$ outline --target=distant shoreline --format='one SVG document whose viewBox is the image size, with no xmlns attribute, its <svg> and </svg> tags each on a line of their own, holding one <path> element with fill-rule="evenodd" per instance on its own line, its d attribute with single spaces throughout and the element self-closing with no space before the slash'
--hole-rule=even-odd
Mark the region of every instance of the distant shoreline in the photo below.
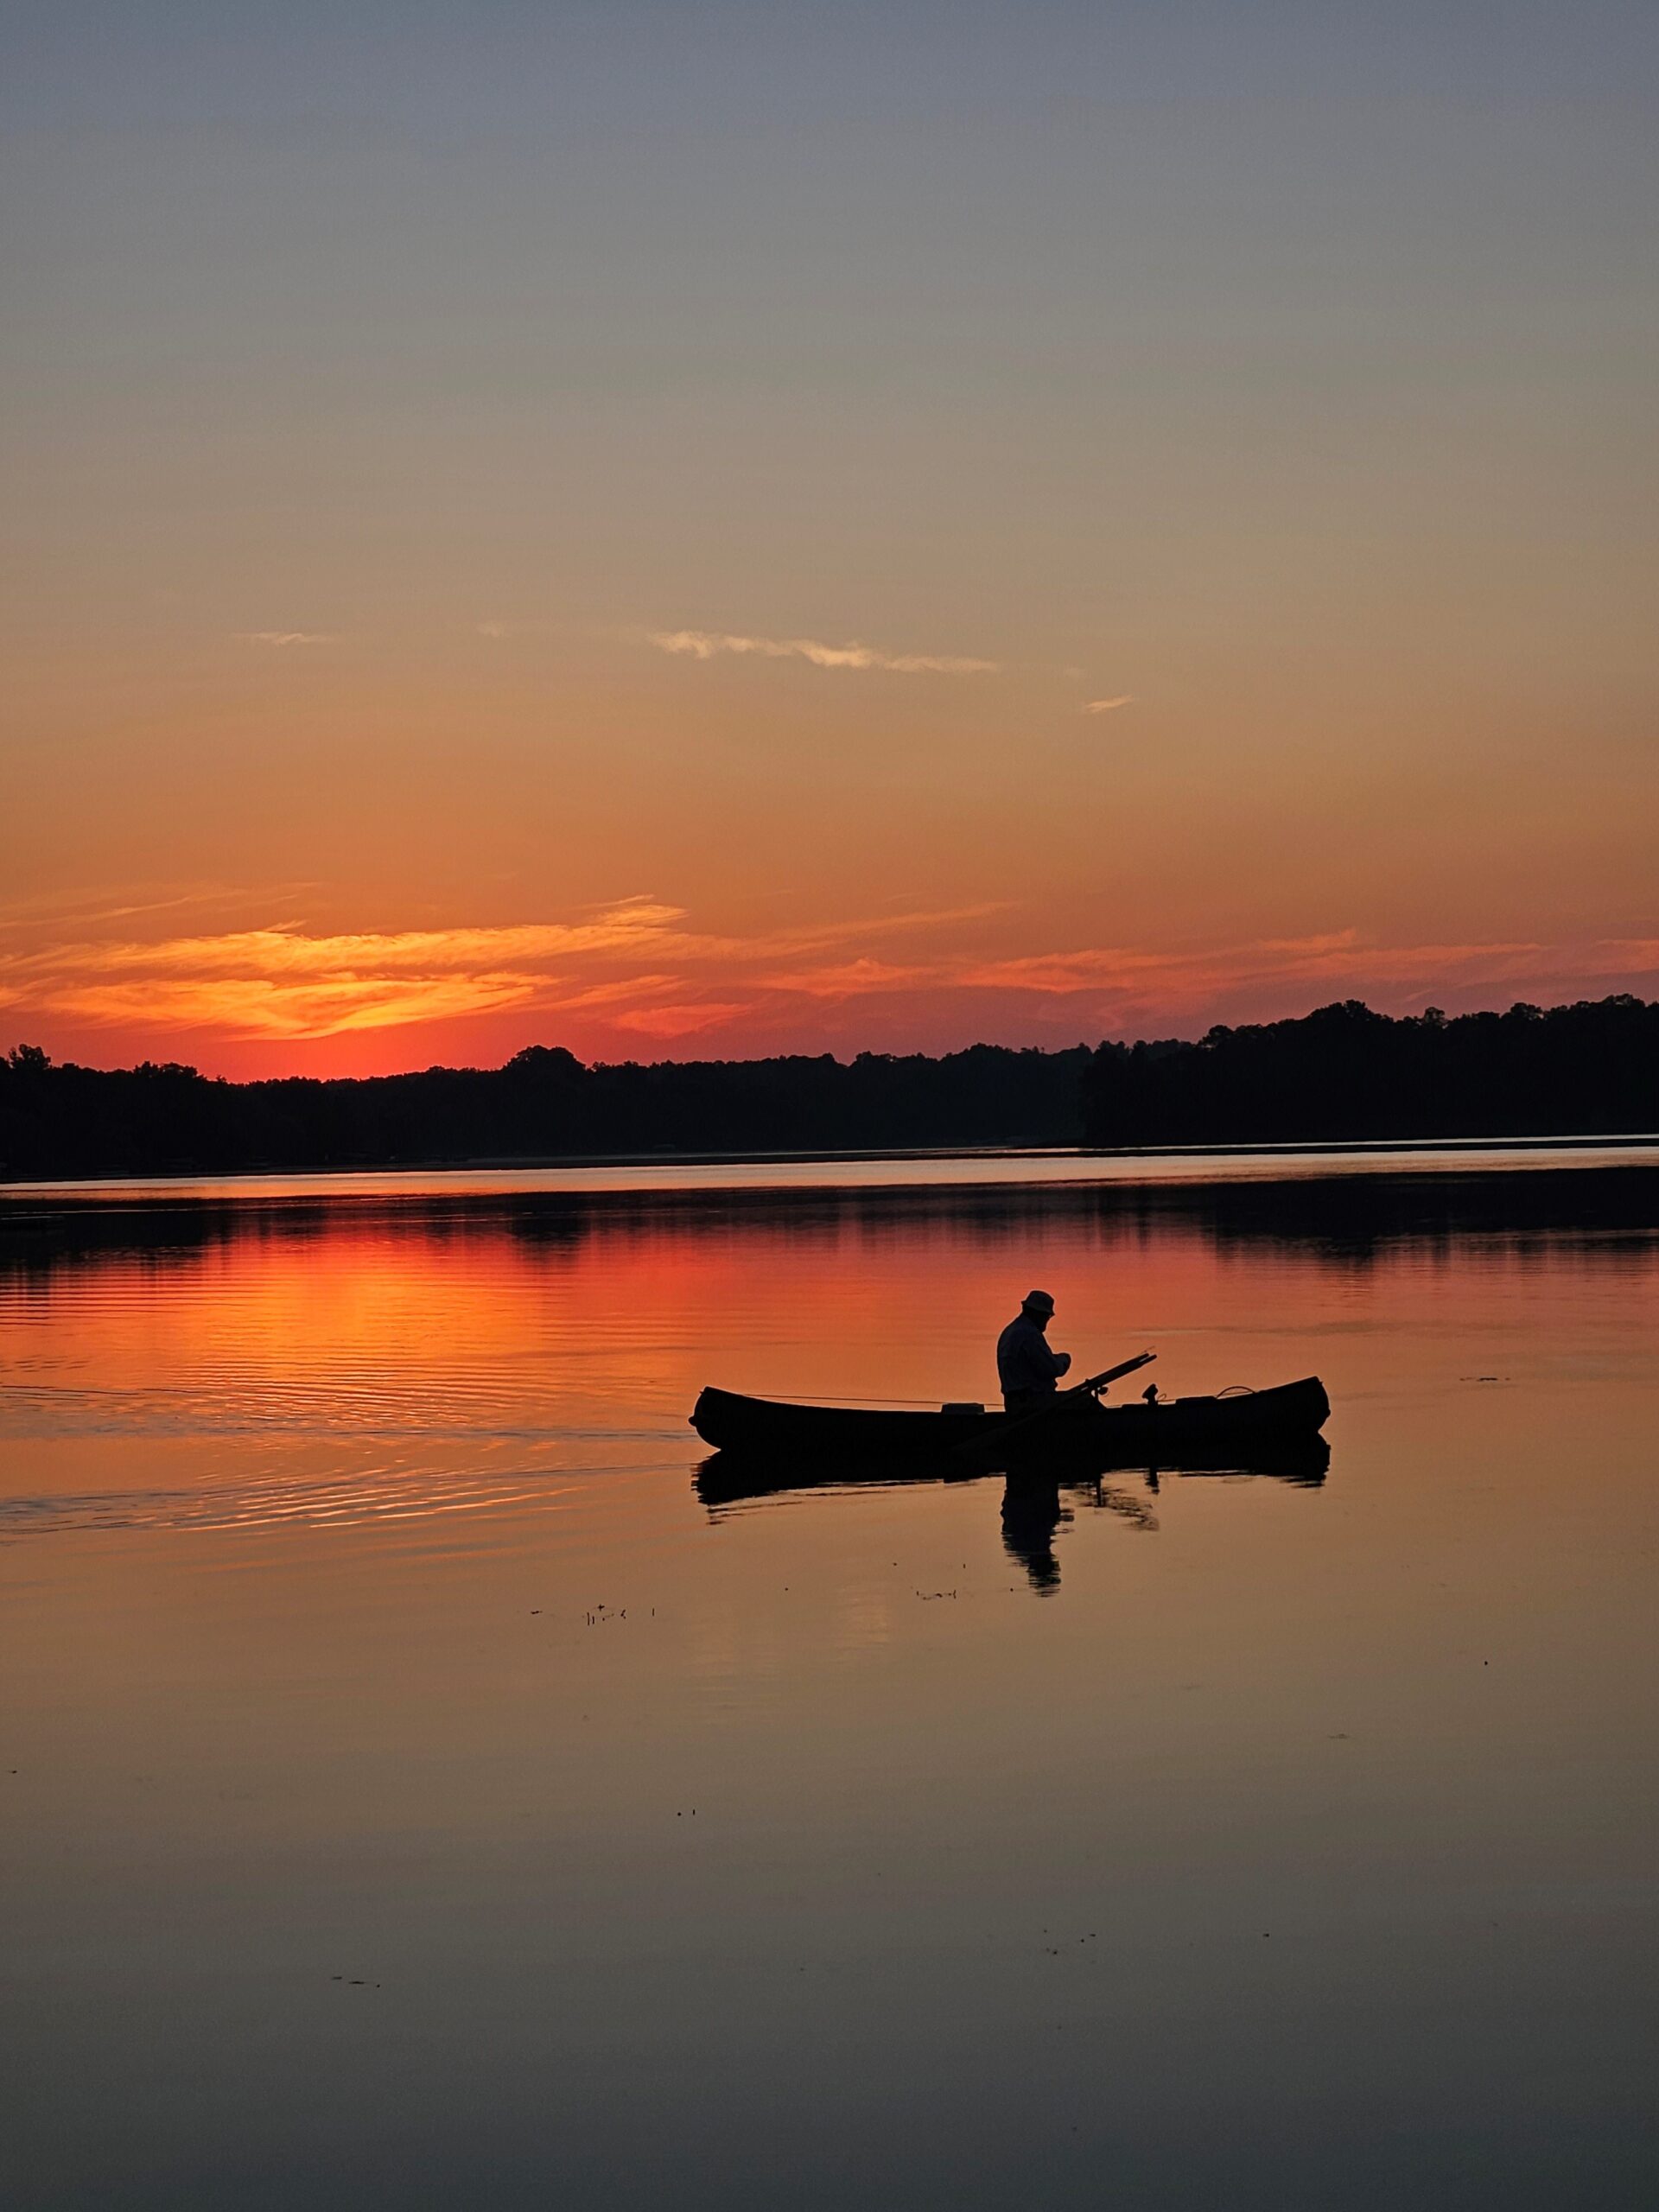
<svg viewBox="0 0 1659 2212">
<path fill-rule="evenodd" d="M 449 1184 L 483 1176 L 502 1189 L 515 1177 L 783 1167 L 943 1166 L 954 1161 L 979 1165 L 1031 1163 L 1040 1167 L 1170 1162 L 1390 1159 L 1411 1156 L 1550 1155 L 1638 1152 L 1659 1147 L 1659 1131 L 1560 1135 L 1430 1137 L 1130 1147 L 958 1146 L 740 1152 L 664 1151 L 329 1164 L 300 1167 L 260 1165 L 22 1179 L 0 1177 L 0 1215 L 13 1199 L 148 1192 L 183 1194 L 207 1184 L 233 1198 L 239 1187 L 260 1185 L 410 1185 L 424 1179 Z M 799 1190 L 861 1187 L 849 1180 L 826 1185 L 793 1183 L 778 1187 Z M 925 1188 L 935 1181 L 931 1177 L 914 1185 L 883 1179 L 878 1188 Z M 1029 1179 L 1052 1185 L 1075 1179 L 1052 1172 Z M 1078 1181 L 1111 1180 L 1083 1174 Z M 632 1186 L 648 1192 L 658 1185 Z"/>
<path fill-rule="evenodd" d="M 1518 1005 L 1505 1014 L 1389 1018 L 1349 1001 L 1264 1027 L 1213 1030 L 1196 1044 L 1158 1039 L 1046 1052 L 980 1045 L 937 1058 L 918 1055 L 585 1065 L 560 1046 L 528 1046 L 497 1070 L 436 1068 L 394 1077 L 217 1082 L 175 1064 L 97 1071 L 22 1046 L 0 1058 L 0 1187 L 291 1175 L 629 1173 L 909 1161 L 1205 1160 L 1230 1154 L 1269 1160 L 1312 1149 L 1379 1160 L 1417 1147 L 1575 1147 L 1650 1142 L 1659 1128 L 1659 1005 L 1620 996 L 1546 1010 Z"/>
</svg>

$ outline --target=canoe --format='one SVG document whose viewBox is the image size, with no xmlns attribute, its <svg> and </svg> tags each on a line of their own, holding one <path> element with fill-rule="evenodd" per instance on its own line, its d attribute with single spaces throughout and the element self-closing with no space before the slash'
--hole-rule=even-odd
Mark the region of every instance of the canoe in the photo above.
<svg viewBox="0 0 1659 2212">
<path fill-rule="evenodd" d="M 1084 1461 L 1099 1466 L 1178 1466 L 1184 1455 L 1236 1455 L 1246 1463 L 1250 1447 L 1316 1438 L 1330 1413 L 1328 1396 L 1317 1376 L 1272 1388 L 1107 1408 L 1092 1396 L 1058 1394 L 1052 1408 L 1038 1417 L 952 1407 L 932 1411 L 805 1405 L 754 1398 L 708 1386 L 700 1394 L 690 1419 L 699 1437 L 721 1451 L 770 1453 L 799 1459 L 938 1460 L 993 1471 L 1011 1464 Z"/>
</svg>

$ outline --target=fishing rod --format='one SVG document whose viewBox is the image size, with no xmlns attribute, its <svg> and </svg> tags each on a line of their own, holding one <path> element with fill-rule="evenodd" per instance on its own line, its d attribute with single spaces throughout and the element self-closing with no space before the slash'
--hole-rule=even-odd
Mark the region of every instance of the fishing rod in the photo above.
<svg viewBox="0 0 1659 2212">
<path fill-rule="evenodd" d="M 1089 1378 L 1065 1392 L 1057 1393 L 1057 1396 L 1070 1396 L 1085 1394 L 1096 1395 L 1112 1382 L 1137 1370 L 1155 1360 L 1157 1354 L 1149 1349 Z"/>
<path fill-rule="evenodd" d="M 945 1454 L 948 1459 L 975 1447 L 983 1451 L 986 1443 L 994 1443 L 999 1449 L 1009 1438 L 1052 1416 L 1065 1402 L 1089 1395 L 1096 1396 L 1112 1382 L 1137 1370 L 1156 1359 L 1156 1353 L 1147 1350 L 1086 1379 L 1062 1392 L 1058 1390 L 1042 1405 L 1004 1424 L 988 1440 L 972 1440 L 956 1445 Z"/>
</svg>

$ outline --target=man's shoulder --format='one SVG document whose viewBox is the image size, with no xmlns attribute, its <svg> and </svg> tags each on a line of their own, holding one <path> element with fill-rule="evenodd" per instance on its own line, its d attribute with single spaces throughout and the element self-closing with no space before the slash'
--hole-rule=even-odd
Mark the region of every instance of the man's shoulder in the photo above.
<svg viewBox="0 0 1659 2212">
<path fill-rule="evenodd" d="M 999 1363 L 1012 1362 L 1029 1365 L 1033 1344 L 1040 1341 L 1039 1333 L 1024 1316 L 1018 1316 L 1001 1331 L 997 1340 L 997 1353 Z"/>
</svg>

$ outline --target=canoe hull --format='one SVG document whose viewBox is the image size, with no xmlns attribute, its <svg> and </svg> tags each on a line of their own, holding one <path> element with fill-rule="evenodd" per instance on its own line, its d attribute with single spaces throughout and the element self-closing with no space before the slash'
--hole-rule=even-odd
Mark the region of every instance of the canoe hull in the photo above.
<svg viewBox="0 0 1659 2212">
<path fill-rule="evenodd" d="M 774 1453 L 800 1459 L 932 1460 L 993 1471 L 1011 1465 L 1065 1461 L 1104 1466 L 1174 1466 L 1187 1454 L 1246 1454 L 1250 1447 L 1316 1438 L 1330 1413 L 1328 1396 L 1317 1376 L 1256 1392 L 1104 1408 L 1090 1397 L 1064 1399 L 1039 1421 L 998 1413 L 914 1412 L 795 1405 L 704 1388 L 690 1420 L 703 1440 L 723 1452 Z"/>
</svg>

